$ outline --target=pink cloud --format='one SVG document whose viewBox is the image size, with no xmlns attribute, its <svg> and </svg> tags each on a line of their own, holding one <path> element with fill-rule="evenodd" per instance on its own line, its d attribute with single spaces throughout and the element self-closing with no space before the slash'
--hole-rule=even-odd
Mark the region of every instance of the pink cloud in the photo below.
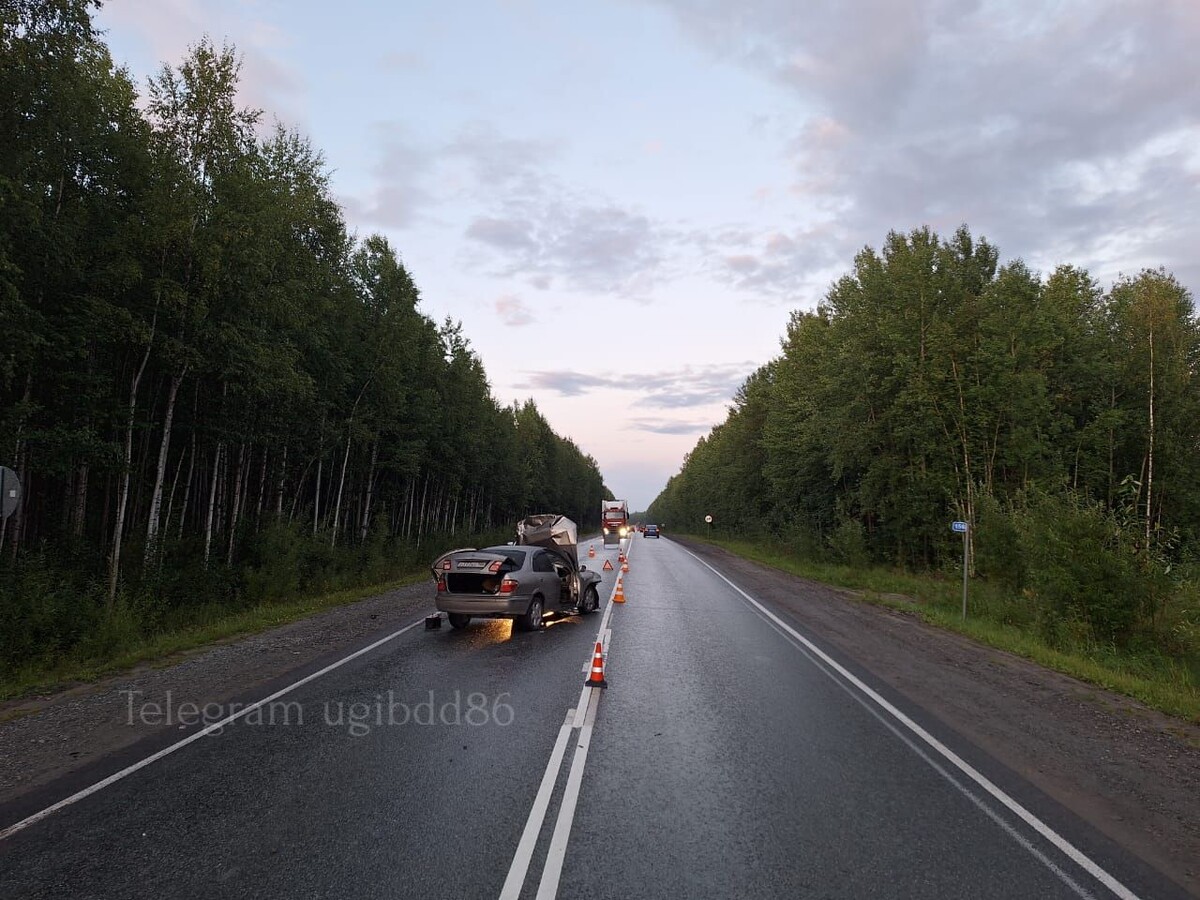
<svg viewBox="0 0 1200 900">
<path fill-rule="evenodd" d="M 495 308 L 505 325 L 512 327 L 519 327 L 533 323 L 535 319 L 532 313 L 519 297 L 512 295 L 505 295 L 495 300 Z"/>
</svg>

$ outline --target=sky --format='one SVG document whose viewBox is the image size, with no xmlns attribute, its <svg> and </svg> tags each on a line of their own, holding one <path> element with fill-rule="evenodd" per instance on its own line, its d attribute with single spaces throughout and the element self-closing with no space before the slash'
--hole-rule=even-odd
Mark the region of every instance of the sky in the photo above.
<svg viewBox="0 0 1200 900">
<path fill-rule="evenodd" d="M 611 491 L 645 510 L 699 438 L 722 421 L 741 381 L 778 354 L 790 311 L 813 309 L 863 246 L 879 247 L 889 232 L 928 226 L 946 236 L 961 224 L 1044 274 L 1063 262 L 1086 267 L 1106 288 L 1120 275 L 1163 265 L 1195 294 L 1200 283 L 1200 6 L 1198 0 L 614 0 L 466 0 L 458 3 L 301 0 L 107 0 L 96 18 L 114 55 L 140 86 L 165 62 L 176 66 L 202 35 L 235 46 L 242 59 L 241 100 L 306 135 L 323 153 L 352 232 L 385 234 L 415 278 L 426 315 L 460 320 L 502 404 L 533 398 L 552 426 L 596 459 Z"/>
</svg>

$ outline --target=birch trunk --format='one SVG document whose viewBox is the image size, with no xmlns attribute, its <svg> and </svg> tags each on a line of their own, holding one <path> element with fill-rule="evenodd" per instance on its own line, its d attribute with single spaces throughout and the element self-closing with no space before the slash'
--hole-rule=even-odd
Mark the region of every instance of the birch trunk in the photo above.
<svg viewBox="0 0 1200 900">
<path fill-rule="evenodd" d="M 318 464 L 316 476 L 316 483 L 314 495 L 313 537 L 317 534 L 320 515 L 320 493 L 322 469 L 322 460 L 318 458 Z"/>
<path fill-rule="evenodd" d="M 181 508 L 177 533 L 181 540 L 185 529 L 186 517 L 188 512 L 193 481 L 197 449 L 195 431 L 193 431 L 189 456 L 188 475 L 185 484 L 185 491 Z"/>
<path fill-rule="evenodd" d="M 428 494 L 429 480 L 428 473 L 425 478 L 422 493 L 419 512 L 417 520 L 417 526 L 416 545 L 419 549 L 422 535 L 423 535 L 426 515 L 426 502 Z"/>
<path fill-rule="evenodd" d="M 243 443 L 239 449 L 238 459 L 234 477 L 234 494 L 230 517 L 230 529 L 227 553 L 227 565 L 232 566 L 240 506 L 243 494 L 243 484 L 245 465 L 246 447 Z"/>
<path fill-rule="evenodd" d="M 335 545 L 340 523 L 340 513 L 347 470 L 351 447 L 351 437 L 348 432 L 345 451 L 339 479 L 334 510 L 333 524 L 330 542 L 331 547 Z"/>
<path fill-rule="evenodd" d="M 174 498 L 176 494 L 178 483 L 184 464 L 187 453 L 186 451 L 180 454 L 180 455 L 167 500 L 167 509 L 162 524 L 162 532 L 164 535 L 169 533 L 173 515 Z"/>
<path fill-rule="evenodd" d="M 269 451 L 269 447 L 264 446 L 260 466 L 258 495 L 255 507 L 255 520 L 256 524 L 261 521 L 262 512 L 264 508 L 268 461 Z"/>
<path fill-rule="evenodd" d="M 310 470 L 315 459 L 310 459 L 301 473 L 297 481 L 289 514 L 289 526 L 294 520 L 299 502 L 305 487 L 308 471 Z"/>
<path fill-rule="evenodd" d="M 156 475 L 149 515 L 144 559 L 147 566 L 151 565 L 158 556 L 158 540 L 163 491 L 173 424 L 173 419 L 179 387 L 189 367 L 185 364 L 179 374 L 172 376 L 170 384 L 156 471 Z"/>
<path fill-rule="evenodd" d="M 404 505 L 405 503 L 405 507 L 402 527 L 405 540 L 411 539 L 411 530 L 413 507 L 414 503 L 413 498 L 413 479 L 409 477 L 406 481 Z"/>
<path fill-rule="evenodd" d="M 276 488 L 276 519 L 281 520 L 284 493 L 288 451 L 287 445 L 285 444 L 281 460 L 279 463 L 279 475 Z"/>
<path fill-rule="evenodd" d="M 373 446 L 366 488 L 365 497 L 360 527 L 360 541 L 365 542 L 368 535 L 375 480 L 375 475 L 378 456 L 378 441 Z"/>
<path fill-rule="evenodd" d="M 216 505 L 220 467 L 223 451 L 223 443 L 218 441 L 213 462 L 205 529 L 205 541 L 204 560 L 206 568 L 210 560 L 214 518 Z"/>
<path fill-rule="evenodd" d="M 114 605 L 119 576 L 121 549 L 130 485 L 134 423 L 136 415 L 138 389 L 150 356 L 157 324 L 157 305 L 156 305 L 149 338 L 140 363 L 131 380 L 122 471 L 118 491 L 118 504 L 111 551 L 107 607 L 110 613 Z"/>
</svg>

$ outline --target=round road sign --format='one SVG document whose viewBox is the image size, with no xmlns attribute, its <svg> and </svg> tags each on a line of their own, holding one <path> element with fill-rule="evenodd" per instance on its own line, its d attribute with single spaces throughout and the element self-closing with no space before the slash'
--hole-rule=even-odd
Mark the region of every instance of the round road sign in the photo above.
<svg viewBox="0 0 1200 900">
<path fill-rule="evenodd" d="M 20 502 L 21 494 L 21 485 L 17 474 L 9 468 L 0 465 L 0 518 L 7 518 L 16 510 Z"/>
</svg>

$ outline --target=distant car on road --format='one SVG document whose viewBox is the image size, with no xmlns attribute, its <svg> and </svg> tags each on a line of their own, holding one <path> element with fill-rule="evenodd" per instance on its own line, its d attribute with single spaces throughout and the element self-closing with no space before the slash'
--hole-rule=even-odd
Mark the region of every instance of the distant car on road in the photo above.
<svg viewBox="0 0 1200 900">
<path fill-rule="evenodd" d="M 461 549 L 448 552 L 434 561 L 432 569 L 436 582 L 436 610 L 447 613 L 451 626 L 456 629 L 466 628 L 473 618 L 511 618 L 517 630 L 532 631 L 540 629 L 545 614 L 590 614 L 599 608 L 598 584 L 602 581 L 599 574 L 577 563 L 575 524 L 564 517 L 550 514 L 528 517 L 517 526 L 520 543 L 479 549 Z"/>
<path fill-rule="evenodd" d="M 644 537 L 648 538 L 652 537 L 656 538 L 660 537 L 659 528 L 656 524 L 648 524 L 645 527 Z"/>
</svg>

